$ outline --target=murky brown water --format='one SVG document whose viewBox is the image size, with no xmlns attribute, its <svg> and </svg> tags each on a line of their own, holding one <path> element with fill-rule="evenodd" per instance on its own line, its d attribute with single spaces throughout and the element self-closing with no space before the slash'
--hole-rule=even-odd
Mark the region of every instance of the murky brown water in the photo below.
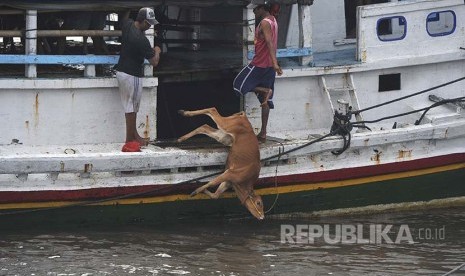
<svg viewBox="0 0 465 276">
<path fill-rule="evenodd" d="M 195 222 L 187 222 L 164 226 L 131 226 L 115 229 L 75 229 L 52 232 L 38 229 L 0 233 L 0 275 L 208 275 L 442 275 L 465 262 L 465 208 L 456 208 L 414 212 L 393 213 L 348 217 L 329 217 L 316 219 L 270 220 L 259 222 L 250 220 Z M 377 225 L 383 229 L 392 224 L 390 235 L 394 243 L 390 244 L 383 238 L 380 243 L 359 243 L 359 239 L 342 242 L 335 233 L 336 226 L 344 226 L 365 228 L 364 237 L 369 237 L 370 226 Z M 297 240 L 297 235 L 289 235 L 286 242 L 282 242 L 281 227 L 296 227 L 301 224 L 305 233 L 328 224 L 334 242 L 330 245 L 323 237 L 315 238 L 314 242 L 290 243 Z M 401 232 L 405 239 L 396 245 L 394 237 Z M 405 225 L 409 230 L 414 243 L 408 243 Z M 453 275 L 465 275 L 464 270 Z"/>
</svg>

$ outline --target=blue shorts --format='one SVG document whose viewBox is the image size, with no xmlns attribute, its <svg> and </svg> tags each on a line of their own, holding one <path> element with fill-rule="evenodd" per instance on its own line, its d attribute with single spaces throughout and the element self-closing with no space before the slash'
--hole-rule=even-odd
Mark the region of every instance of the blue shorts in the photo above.
<svg viewBox="0 0 465 276">
<path fill-rule="evenodd" d="M 257 67 L 250 64 L 243 68 L 234 80 L 233 85 L 234 90 L 237 95 L 242 96 L 249 92 L 253 92 L 256 87 L 270 88 L 273 92 L 268 101 L 269 108 L 273 110 L 274 106 L 272 100 L 274 92 L 274 85 L 276 73 L 273 67 L 269 67 L 265 68 Z M 263 102 L 263 97 L 257 94 L 257 98 L 259 99 L 260 103 Z"/>
</svg>

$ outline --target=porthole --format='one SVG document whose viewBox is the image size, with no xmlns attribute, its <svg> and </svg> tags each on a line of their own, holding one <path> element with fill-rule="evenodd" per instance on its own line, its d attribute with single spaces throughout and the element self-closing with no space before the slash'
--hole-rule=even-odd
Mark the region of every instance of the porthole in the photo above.
<svg viewBox="0 0 465 276">
<path fill-rule="evenodd" d="M 407 33 L 407 22 L 404 16 L 395 16 L 394 17 L 380 18 L 377 22 L 377 32 L 378 38 L 382 41 L 394 41 L 404 39 Z"/>
<path fill-rule="evenodd" d="M 447 10 L 449 11 L 443 11 L 430 13 L 427 17 L 426 22 L 426 28 L 429 35 L 434 37 L 439 36 L 443 36 L 451 34 L 455 31 L 456 27 L 456 16 L 453 11 Z"/>
</svg>

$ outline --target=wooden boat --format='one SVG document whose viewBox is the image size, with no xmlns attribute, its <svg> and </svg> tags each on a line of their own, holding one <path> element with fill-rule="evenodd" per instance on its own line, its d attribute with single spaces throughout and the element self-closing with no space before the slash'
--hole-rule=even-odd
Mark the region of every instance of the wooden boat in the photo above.
<svg viewBox="0 0 465 276">
<path fill-rule="evenodd" d="M 217 1 L 164 1 L 167 6 L 158 6 L 166 17 L 180 20 L 165 22 L 164 52 L 159 69 L 147 66 L 138 130 L 154 141 L 137 153 L 121 153 L 124 138 L 124 117 L 120 103 L 116 78 L 95 71 L 96 66 L 115 64 L 117 55 L 37 55 L 34 42 L 44 33 L 34 27 L 35 16 L 46 11 L 34 1 L 15 1 L 16 6 L 3 6 L 3 12 L 26 8 L 26 54 L 0 54 L 0 201 L 0 223 L 2 227 L 40 222 L 47 224 L 154 222 L 207 217 L 249 217 L 232 192 L 217 201 L 204 196 L 188 197 L 193 190 L 223 170 L 228 149 L 202 137 L 189 144 L 174 143 L 175 139 L 209 120 L 190 120 L 177 116 L 177 109 L 196 109 L 214 106 L 225 116 L 244 109 L 257 132 L 260 126 L 260 107 L 253 94 L 238 99 L 231 90 L 232 79 L 253 54 L 253 14 L 244 1 L 232 1 L 219 5 Z M 274 101 L 276 108 L 271 111 L 267 143 L 261 144 L 262 171 L 255 191 L 263 196 L 267 215 L 314 211 L 395 203 L 425 202 L 437 199 L 460 198 L 465 196 L 465 120 L 464 116 L 465 42 L 465 4 L 458 0 L 395 1 L 355 7 L 352 1 L 281 1 L 279 60 L 285 73 L 276 80 Z M 65 1 L 60 9 L 71 11 L 83 8 L 81 1 Z M 117 31 L 96 31 L 92 35 L 118 35 Z M 87 35 L 85 30 L 51 35 Z M 98 10 L 110 1 L 94 1 Z M 62 64 L 79 64 L 82 70 L 67 66 L 64 70 Z M 136 8 L 149 3 L 139 1 L 130 7 Z M 50 1 L 47 11 L 57 7 Z M 176 22 L 184 28 L 173 30 Z M 126 1 L 111 1 L 116 5 Z M 153 36 L 153 29 L 146 34 Z"/>
</svg>

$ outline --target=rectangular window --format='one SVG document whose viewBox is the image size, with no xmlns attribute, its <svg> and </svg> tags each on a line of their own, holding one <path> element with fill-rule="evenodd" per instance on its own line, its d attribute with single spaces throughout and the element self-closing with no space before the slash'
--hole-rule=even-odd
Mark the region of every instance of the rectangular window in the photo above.
<svg viewBox="0 0 465 276">
<path fill-rule="evenodd" d="M 451 34 L 455 31 L 456 27 L 456 14 L 452 11 L 443 11 L 439 12 L 435 12 L 431 13 L 427 16 L 426 26 L 428 34 L 433 37 L 438 36 L 443 36 Z"/>
<path fill-rule="evenodd" d="M 379 90 L 377 91 L 381 92 L 399 90 L 401 89 L 401 74 L 399 73 L 395 73 L 397 74 L 393 74 L 379 75 Z"/>
<path fill-rule="evenodd" d="M 407 29 L 407 23 L 406 19 L 402 16 L 394 16 L 392 17 L 380 18 L 377 22 L 377 32 L 378 38 L 382 41 L 390 41 L 401 40 L 406 37 Z"/>
</svg>

